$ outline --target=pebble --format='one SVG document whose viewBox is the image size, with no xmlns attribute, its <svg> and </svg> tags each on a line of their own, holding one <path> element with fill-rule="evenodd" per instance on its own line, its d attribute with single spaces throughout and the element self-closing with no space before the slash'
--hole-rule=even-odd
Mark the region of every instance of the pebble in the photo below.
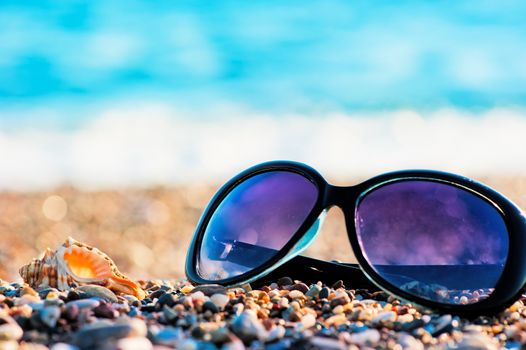
<svg viewBox="0 0 526 350">
<path fill-rule="evenodd" d="M 176 303 L 177 302 L 177 298 L 175 295 L 168 293 L 166 293 L 163 295 L 158 299 L 157 304 L 161 307 L 165 305 L 169 307 L 173 307 Z"/>
<path fill-rule="evenodd" d="M 325 320 L 325 324 L 330 327 L 331 326 L 338 326 L 341 324 L 345 323 L 347 320 L 344 314 L 338 314 L 328 318 Z"/>
<path fill-rule="evenodd" d="M 165 327 L 156 334 L 154 336 L 154 342 L 158 344 L 169 346 L 176 346 L 183 338 L 182 330 L 179 328 L 169 327 Z"/>
<path fill-rule="evenodd" d="M 148 338 L 142 337 L 133 337 L 129 338 L 123 338 L 118 340 L 116 346 L 117 344 L 117 349 L 122 350 L 152 350 L 153 346 L 151 342 Z"/>
<path fill-rule="evenodd" d="M 324 299 L 328 298 L 328 297 L 330 293 L 330 292 L 329 288 L 325 287 L 322 287 L 318 295 L 320 297 L 318 298 Z"/>
<path fill-rule="evenodd" d="M 216 313 L 219 312 L 219 308 L 211 301 L 207 301 L 202 305 L 203 311 L 211 311 L 212 313 Z"/>
<path fill-rule="evenodd" d="M 397 315 L 395 312 L 391 311 L 385 311 L 387 312 L 382 312 L 373 318 L 372 322 L 377 324 L 380 323 L 389 322 L 393 322 L 397 319 Z"/>
<path fill-rule="evenodd" d="M 293 280 L 289 277 L 281 277 L 283 278 L 279 278 L 277 281 L 278 286 L 282 287 L 284 286 L 288 286 L 293 284 Z"/>
<path fill-rule="evenodd" d="M 50 350 L 79 350 L 79 348 L 73 345 L 65 343 L 59 342 L 61 343 L 57 343 L 50 347 Z"/>
<path fill-rule="evenodd" d="M 487 335 L 483 333 L 468 333 L 463 336 L 462 339 L 458 345 L 457 350 L 497 350 L 498 348 L 495 343 L 494 340 Z"/>
<path fill-rule="evenodd" d="M 307 314 L 301 318 L 301 323 L 302 323 L 304 328 L 307 329 L 315 326 L 316 322 L 316 317 L 312 314 L 308 313 L 310 314 Z"/>
<path fill-rule="evenodd" d="M 432 336 L 437 336 L 445 332 L 449 332 L 453 329 L 453 325 L 452 323 L 453 319 L 451 315 L 449 314 L 445 314 L 438 319 L 432 333 Z"/>
<path fill-rule="evenodd" d="M 74 343 L 82 349 L 92 349 L 97 347 L 110 341 L 129 336 L 132 331 L 132 327 L 127 324 L 120 324 L 102 323 L 105 321 L 100 321 L 89 325 L 78 331 L 74 335 Z"/>
<path fill-rule="evenodd" d="M 227 289 L 223 286 L 215 284 L 209 284 L 205 285 L 201 285 L 197 286 L 192 290 L 192 294 L 196 292 L 201 292 L 206 296 L 210 297 L 214 294 L 227 294 Z"/>
<path fill-rule="evenodd" d="M 286 333 L 286 332 L 285 328 L 281 325 L 277 325 L 268 332 L 267 340 L 268 342 L 272 342 L 280 339 L 284 337 Z"/>
<path fill-rule="evenodd" d="M 406 333 L 401 333 L 399 337 L 398 342 L 405 350 L 423 350 L 424 348 L 423 343 L 418 340 L 412 336 Z"/>
<path fill-rule="evenodd" d="M 118 311 L 109 304 L 104 302 L 97 306 L 97 307 L 93 308 L 93 312 L 96 317 L 111 319 L 118 317 L 119 313 Z"/>
<path fill-rule="evenodd" d="M 130 325 L 131 329 L 129 336 L 136 337 L 144 337 L 147 335 L 148 331 L 147 327 L 144 321 L 140 319 L 135 318 L 131 319 L 125 318 L 126 319 L 121 319 L 117 321 L 120 323 Z"/>
<path fill-rule="evenodd" d="M 341 305 L 337 305 L 337 306 L 333 308 L 332 312 L 335 314 L 340 314 L 344 313 L 344 307 Z"/>
<path fill-rule="evenodd" d="M 223 350 L 252 349 L 328 349 L 389 348 L 395 350 L 422 350 L 426 348 L 453 349 L 519 349 L 526 341 L 526 310 L 521 299 L 506 311 L 496 316 L 484 316 L 471 321 L 448 315 L 439 315 L 421 307 L 415 307 L 383 292 L 371 292 L 364 290 L 345 290 L 342 283 L 336 283 L 331 287 L 318 284 L 307 285 L 288 277 L 269 285 L 246 289 L 207 285 L 194 288 L 187 283 L 156 281 L 141 282 L 149 296 L 140 301 L 129 295 L 124 296 L 95 291 L 101 286 L 82 287 L 68 292 L 57 291 L 53 288 L 41 289 L 37 293 L 25 285 L 0 283 L 0 349 L 16 349 L 27 350 L 82 350 L 86 349 L 123 350 L 166 350 L 170 348 L 204 350 L 219 348 Z M 109 297 L 116 302 L 101 297 L 101 293 Z"/>
<path fill-rule="evenodd" d="M 304 293 L 302 291 L 298 290 L 293 290 L 289 292 L 288 296 L 292 299 L 297 299 L 302 298 L 304 297 Z"/>
<path fill-rule="evenodd" d="M 342 350 L 346 349 L 346 348 L 345 344 L 337 339 L 315 336 L 310 339 L 310 344 L 316 348 L 318 349 L 333 350 Z"/>
<path fill-rule="evenodd" d="M 211 338 L 211 341 L 216 344 L 222 344 L 230 341 L 231 339 L 231 335 L 229 331 L 226 327 L 219 327 L 211 332 L 210 334 Z"/>
<path fill-rule="evenodd" d="M 297 283 L 292 286 L 291 290 L 301 291 L 303 294 L 307 292 L 309 289 L 309 287 L 304 283 Z"/>
<path fill-rule="evenodd" d="M 344 284 L 342 280 L 339 280 L 335 282 L 331 287 L 336 290 L 336 289 L 343 288 L 344 286 Z"/>
<path fill-rule="evenodd" d="M 305 296 L 310 298 L 314 298 L 318 296 L 322 288 L 317 284 L 313 284 L 310 288 L 305 294 Z M 328 297 L 328 294 L 327 295 Z"/>
<path fill-rule="evenodd" d="M 91 309 L 96 307 L 101 304 L 98 300 L 92 299 L 82 299 L 80 300 L 76 300 L 68 302 L 66 305 L 67 308 L 74 306 L 78 308 L 79 309 Z"/>
<path fill-rule="evenodd" d="M 183 286 L 180 290 L 183 294 L 187 294 L 191 292 L 194 288 L 194 286 L 190 285 L 187 285 Z"/>
<path fill-rule="evenodd" d="M 178 318 L 179 314 L 172 308 L 169 307 L 165 305 L 164 307 L 163 305 L 163 314 L 166 320 L 170 322 Z"/>
<path fill-rule="evenodd" d="M 19 345 L 17 341 L 0 341 L 0 350 L 17 350 L 19 349 Z"/>
<path fill-rule="evenodd" d="M 94 285 L 85 285 L 76 288 L 76 291 L 87 296 L 87 297 L 98 298 L 110 302 L 117 303 L 118 300 L 115 294 L 109 289 L 102 286 Z"/>
<path fill-rule="evenodd" d="M 22 328 L 13 320 L 12 322 L 6 323 L 0 325 L 0 340 L 3 341 L 9 341 L 14 340 L 14 341 L 18 340 L 22 338 L 23 332 Z"/>
<path fill-rule="evenodd" d="M 369 345 L 373 345 L 377 343 L 380 339 L 380 333 L 378 330 L 374 329 L 367 329 L 367 330 L 357 333 L 351 334 L 350 339 L 350 341 L 354 344 L 361 346 Z"/>
<path fill-rule="evenodd" d="M 264 338 L 265 331 L 262 325 L 258 320 L 255 314 L 249 311 L 244 311 L 232 321 L 231 329 L 239 338 L 245 342 L 251 342 L 252 340 Z"/>
<path fill-rule="evenodd" d="M 219 293 L 215 293 L 217 294 L 213 294 L 210 298 L 211 302 L 215 304 L 220 310 L 223 310 L 228 303 L 230 299 L 229 298 L 227 295 Z"/>
<path fill-rule="evenodd" d="M 60 317 L 61 313 L 61 311 L 60 307 L 56 306 L 48 306 L 39 311 L 39 315 L 41 320 L 44 324 L 50 328 L 54 328 L 56 326 L 57 322 Z"/>
</svg>

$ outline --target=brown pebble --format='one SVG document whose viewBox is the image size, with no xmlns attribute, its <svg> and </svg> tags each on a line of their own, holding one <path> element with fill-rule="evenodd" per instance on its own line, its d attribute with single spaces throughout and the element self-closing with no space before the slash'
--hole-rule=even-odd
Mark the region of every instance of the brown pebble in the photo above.
<svg viewBox="0 0 526 350">
<path fill-rule="evenodd" d="M 342 280 L 339 280 L 335 282 L 331 287 L 334 289 L 344 288 L 344 284 Z"/>
<path fill-rule="evenodd" d="M 291 288 L 291 290 L 296 290 L 300 291 L 304 294 L 305 293 L 309 290 L 309 287 L 304 283 L 295 283 Z"/>
</svg>

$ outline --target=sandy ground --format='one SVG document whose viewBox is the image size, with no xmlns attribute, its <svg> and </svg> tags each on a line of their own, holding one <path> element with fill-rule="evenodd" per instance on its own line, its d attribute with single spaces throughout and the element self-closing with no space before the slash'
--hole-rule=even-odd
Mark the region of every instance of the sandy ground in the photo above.
<svg viewBox="0 0 526 350">
<path fill-rule="evenodd" d="M 11 280 L 18 278 L 18 269 L 38 255 L 47 247 L 54 249 L 69 236 L 97 247 L 111 256 L 122 271 L 134 278 L 179 278 L 184 276 L 184 261 L 188 245 L 202 211 L 219 185 L 194 185 L 181 187 L 94 191 L 83 191 L 67 186 L 47 192 L 34 193 L 0 192 L 0 235 L 2 242 L 0 253 L 0 279 Z M 353 261 L 353 256 L 345 231 L 342 212 L 335 208 L 329 212 L 321 234 L 305 254 L 325 259 L 335 259 L 343 261 Z M 477 178 L 500 191 L 522 207 L 526 209 L 526 177 Z M 352 183 L 355 181 L 339 181 L 339 183 Z"/>
</svg>

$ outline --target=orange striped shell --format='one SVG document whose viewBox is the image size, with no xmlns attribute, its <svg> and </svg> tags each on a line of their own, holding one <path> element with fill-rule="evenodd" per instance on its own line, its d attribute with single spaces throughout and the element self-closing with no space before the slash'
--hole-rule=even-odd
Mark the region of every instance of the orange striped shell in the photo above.
<svg viewBox="0 0 526 350">
<path fill-rule="evenodd" d="M 130 294 L 135 296 L 139 299 L 144 299 L 145 293 L 138 284 L 122 274 L 114 263 L 107 255 L 96 248 L 92 247 L 68 237 L 64 243 L 54 252 L 47 248 L 42 259 L 35 259 L 30 263 L 22 267 L 19 271 L 25 282 L 35 288 L 53 287 L 63 291 L 82 285 L 94 284 L 103 286 L 119 294 Z"/>
</svg>

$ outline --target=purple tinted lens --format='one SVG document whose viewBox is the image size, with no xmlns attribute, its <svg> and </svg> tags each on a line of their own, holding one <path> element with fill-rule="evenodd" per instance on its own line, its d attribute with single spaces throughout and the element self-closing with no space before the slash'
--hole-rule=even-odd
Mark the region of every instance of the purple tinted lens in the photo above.
<svg viewBox="0 0 526 350">
<path fill-rule="evenodd" d="M 364 256 L 376 272 L 389 283 L 409 293 L 432 301 L 451 304 L 464 304 L 477 302 L 491 293 L 502 273 L 508 252 L 509 242 L 506 226 L 499 211 L 488 201 L 466 190 L 444 183 L 422 180 L 407 180 L 386 184 L 366 194 L 360 201 L 356 210 L 356 226 L 359 242 Z"/>
<path fill-rule="evenodd" d="M 260 266 L 276 255 L 279 250 L 283 248 L 300 227 L 313 209 L 318 197 L 318 191 L 316 185 L 302 175 L 286 171 L 270 171 L 251 177 L 235 187 L 222 201 L 216 209 L 208 222 L 202 241 L 198 263 L 198 271 L 201 276 L 209 280 L 220 280 L 240 275 Z"/>
</svg>

